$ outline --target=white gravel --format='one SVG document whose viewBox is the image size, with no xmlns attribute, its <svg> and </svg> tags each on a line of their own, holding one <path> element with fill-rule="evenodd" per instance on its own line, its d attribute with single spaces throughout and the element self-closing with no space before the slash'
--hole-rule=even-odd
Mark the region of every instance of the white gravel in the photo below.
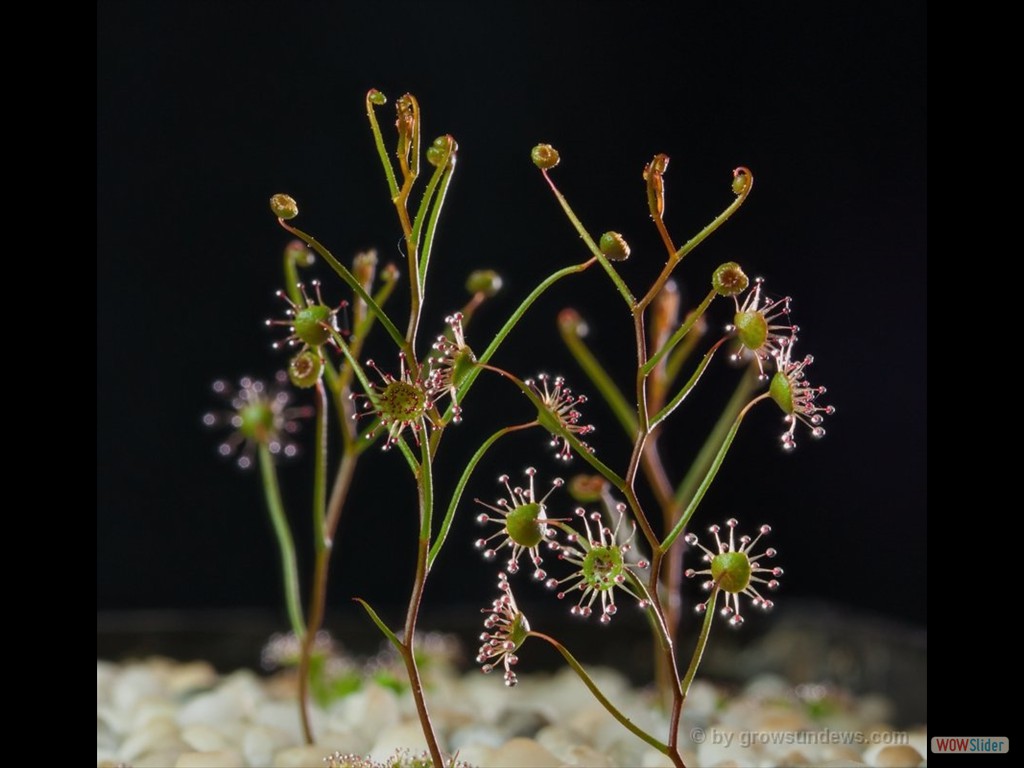
<svg viewBox="0 0 1024 768">
<path fill-rule="evenodd" d="M 295 699 L 294 676 L 285 672 L 266 678 L 244 669 L 222 676 L 204 662 L 182 663 L 156 658 L 118 664 L 97 662 L 97 764 L 99 768 L 233 768 L 237 767 L 324 768 L 331 753 L 363 755 L 382 764 L 401 747 L 415 753 L 426 748 L 411 698 L 372 682 L 325 708 L 314 707 L 315 747 L 303 744 Z M 925 765 L 927 753 L 924 723 L 902 733 L 887 725 L 893 706 L 878 695 L 859 697 L 822 685 L 792 687 L 780 678 L 764 676 L 751 680 L 743 691 L 726 691 L 702 680 L 693 684 L 680 728 L 680 747 L 687 766 L 870 766 L 890 768 Z M 660 768 L 671 765 L 667 758 L 628 732 L 601 707 L 569 669 L 553 674 L 521 673 L 519 686 L 508 690 L 499 676 L 438 671 L 429 683 L 428 702 L 442 746 L 465 763 L 482 768 L 564 766 Z M 668 729 L 666 716 L 653 708 L 649 694 L 633 689 L 614 671 L 596 668 L 592 674 L 607 695 L 636 723 L 661 739 Z"/>
</svg>

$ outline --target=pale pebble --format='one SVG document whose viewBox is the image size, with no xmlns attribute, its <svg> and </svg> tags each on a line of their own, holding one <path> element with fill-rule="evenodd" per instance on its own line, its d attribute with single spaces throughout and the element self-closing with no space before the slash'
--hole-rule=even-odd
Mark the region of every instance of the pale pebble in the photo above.
<svg viewBox="0 0 1024 768">
<path fill-rule="evenodd" d="M 112 685 L 111 700 L 115 709 L 122 712 L 132 711 L 143 699 L 162 696 L 165 692 L 164 684 L 153 670 L 140 666 L 129 666 L 123 670 Z"/>
<path fill-rule="evenodd" d="M 561 768 L 566 764 L 534 740 L 521 737 L 517 737 L 509 741 L 494 752 L 488 765 L 479 768 Z"/>
<path fill-rule="evenodd" d="M 172 693 L 178 694 L 197 689 L 207 688 L 216 684 L 219 676 L 211 664 L 201 661 L 195 661 L 176 665 L 169 671 L 166 677 L 166 683 L 168 690 Z"/>
<path fill-rule="evenodd" d="M 272 764 L 272 768 L 324 768 L 325 764 L 323 758 L 332 751 L 319 746 L 301 746 L 289 747 L 278 752 L 275 756 Z"/>
<path fill-rule="evenodd" d="M 573 732 L 579 735 L 578 744 L 581 739 L 585 745 L 604 747 L 609 744 L 611 739 L 617 738 L 616 729 L 622 727 L 615 718 L 602 707 L 587 707 L 582 709 L 569 719 L 567 724 Z M 625 709 L 624 713 L 632 718 L 632 713 Z M 625 708 L 620 707 L 620 711 Z"/>
<path fill-rule="evenodd" d="M 535 736 L 535 742 L 553 754 L 564 760 L 572 748 L 579 745 L 579 736 L 563 725 L 550 725 L 541 729 Z"/>
<path fill-rule="evenodd" d="M 236 696 L 223 687 L 216 690 L 197 694 L 185 702 L 178 712 L 177 721 L 182 726 L 197 724 L 217 725 L 241 719 L 246 714 Z"/>
<path fill-rule="evenodd" d="M 397 724 L 401 717 L 396 694 L 392 691 L 376 684 L 369 684 L 361 690 L 347 697 L 341 702 L 341 706 L 334 710 L 327 722 L 338 722 L 338 719 L 347 726 L 366 732 L 371 739 L 384 728 Z"/>
<path fill-rule="evenodd" d="M 915 768 L 924 760 L 919 752 L 909 745 L 888 745 L 881 748 L 875 756 L 871 764 L 877 768 Z"/>
<path fill-rule="evenodd" d="M 736 730 L 718 727 L 709 729 L 706 734 L 706 740 L 696 746 L 698 763 L 703 766 L 715 766 L 729 761 L 733 762 L 738 766 L 753 766 L 757 763 L 755 751 L 748 747 L 744 747 L 743 743 L 746 733 Z"/>
<path fill-rule="evenodd" d="M 330 744 L 332 749 L 337 749 L 344 754 L 364 754 L 372 744 L 370 737 L 366 732 L 360 729 L 349 727 L 337 721 L 333 726 L 329 724 L 328 728 L 317 732 L 317 743 Z"/>
<path fill-rule="evenodd" d="M 99 660 L 97 662 L 97 703 L 104 702 L 111 700 L 113 687 L 119 673 L 119 668 L 117 664 L 110 662 Z"/>
<path fill-rule="evenodd" d="M 811 728 L 811 723 L 802 713 L 794 709 L 778 706 L 766 706 L 754 717 L 752 730 L 759 731 L 796 732 Z"/>
<path fill-rule="evenodd" d="M 114 731 L 104 719 L 98 717 L 97 724 L 97 749 L 115 751 L 119 740 Z"/>
<path fill-rule="evenodd" d="M 926 756 L 929 752 L 928 745 L 929 741 L 926 729 L 920 729 L 915 727 L 907 732 L 907 744 L 917 750 L 922 756 Z"/>
<path fill-rule="evenodd" d="M 251 718 L 253 723 L 270 726 L 282 731 L 288 735 L 292 743 L 299 744 L 304 742 L 304 736 L 301 717 L 295 702 L 289 701 L 263 701 L 257 704 Z M 320 732 L 326 728 L 326 718 L 322 711 L 312 706 L 309 713 L 310 725 L 314 732 Z"/>
<path fill-rule="evenodd" d="M 389 726 L 378 733 L 375 742 L 368 752 L 371 758 L 383 762 L 397 749 L 407 749 L 416 754 L 428 747 L 419 720 L 414 720 Z"/>
<path fill-rule="evenodd" d="M 130 728 L 133 732 L 139 730 L 152 720 L 158 718 L 175 719 L 177 708 L 173 702 L 165 698 L 154 698 L 150 697 L 139 702 L 132 716 Z"/>
<path fill-rule="evenodd" d="M 156 717 L 147 722 L 140 730 L 132 732 L 122 744 L 119 750 L 119 757 L 133 763 L 138 757 L 155 750 L 188 748 L 180 737 L 178 725 L 173 719 L 165 717 Z"/>
<path fill-rule="evenodd" d="M 608 759 L 606 754 L 586 745 L 574 746 L 569 750 L 566 762 L 570 765 L 588 768 L 613 768 L 612 764 Z"/>
<path fill-rule="evenodd" d="M 469 725 L 458 728 L 451 732 L 449 739 L 449 743 L 452 750 L 460 750 L 472 746 L 486 746 L 494 748 L 498 747 L 505 741 L 505 737 L 492 726 L 481 724 Z"/>
<path fill-rule="evenodd" d="M 781 676 L 769 673 L 764 673 L 756 676 L 748 682 L 744 689 L 744 695 L 748 697 L 761 698 L 788 698 L 794 695 L 792 686 Z"/>
<path fill-rule="evenodd" d="M 150 752 L 131 761 L 129 764 L 132 768 L 167 768 L 175 766 L 178 758 L 183 752 L 187 751 L 187 747 L 182 744 L 182 748 L 174 749 L 161 749 Z"/>
<path fill-rule="evenodd" d="M 643 755 L 640 764 L 641 768 L 673 768 L 673 763 L 667 755 L 649 748 Z M 692 761 L 683 760 L 686 765 L 693 765 Z"/>
<path fill-rule="evenodd" d="M 231 746 L 221 731 L 204 723 L 197 723 L 183 727 L 181 731 L 181 738 L 194 752 L 211 752 L 226 749 Z"/>
<path fill-rule="evenodd" d="M 316 742 L 317 746 L 325 748 L 325 754 L 329 754 L 335 751 L 345 754 L 355 754 L 364 755 L 368 750 L 363 746 L 367 741 L 363 738 L 350 733 L 346 734 L 331 732 L 325 732 L 318 735 Z"/>
<path fill-rule="evenodd" d="M 479 721 L 489 723 L 495 721 L 499 713 L 508 706 L 508 699 L 501 694 L 511 693 L 501 683 L 500 679 L 496 680 L 493 675 L 485 675 L 478 671 L 467 673 L 462 676 L 461 683 L 462 692 L 461 698 Z"/>
<path fill-rule="evenodd" d="M 862 722 L 886 722 L 892 720 L 895 710 L 891 700 L 882 695 L 869 693 L 861 696 L 856 702 L 854 709 Z"/>
<path fill-rule="evenodd" d="M 692 683 L 686 698 L 685 712 L 688 719 L 698 721 L 704 720 L 712 715 L 716 710 L 720 694 L 715 686 L 702 680 L 697 680 Z"/>
<path fill-rule="evenodd" d="M 497 752 L 496 748 L 482 744 L 470 744 L 458 750 L 458 756 L 459 760 L 477 768 L 487 768 L 493 765 L 493 756 Z"/>
<path fill-rule="evenodd" d="M 233 697 L 246 712 L 251 712 L 258 703 L 267 699 L 268 695 L 262 681 L 253 671 L 242 669 L 231 673 L 223 679 L 219 688 L 229 695 Z"/>
<path fill-rule="evenodd" d="M 507 738 L 520 736 L 530 738 L 534 737 L 540 729 L 548 725 L 549 720 L 541 714 L 531 709 L 516 708 L 508 710 L 502 713 L 498 720 L 498 724 Z"/>
<path fill-rule="evenodd" d="M 849 745 L 841 744 L 826 744 L 821 746 L 820 755 L 823 761 L 847 760 L 848 761 L 860 761 L 862 757 L 862 753 Z"/>
<path fill-rule="evenodd" d="M 223 749 L 221 750 L 186 752 L 182 754 L 174 765 L 174 768 L 238 768 L 244 765 L 242 755 L 233 749 Z"/>
<path fill-rule="evenodd" d="M 788 750 L 773 760 L 773 764 L 781 768 L 797 768 L 803 766 L 810 766 L 814 764 L 808 756 L 803 751 L 797 750 Z"/>
<path fill-rule="evenodd" d="M 131 732 L 132 710 L 119 710 L 111 705 L 97 705 L 97 715 L 98 725 L 101 723 L 113 733 L 122 736 Z"/>
</svg>

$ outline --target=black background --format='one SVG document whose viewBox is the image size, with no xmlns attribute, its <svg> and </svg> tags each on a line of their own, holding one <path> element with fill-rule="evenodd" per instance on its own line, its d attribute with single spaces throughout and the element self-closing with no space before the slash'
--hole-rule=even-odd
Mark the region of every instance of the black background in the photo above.
<svg viewBox="0 0 1024 768">
<path fill-rule="evenodd" d="M 424 140 L 449 132 L 459 141 L 459 162 L 436 244 L 421 344 L 441 330 L 441 318 L 465 301 L 462 283 L 470 268 L 497 268 L 506 285 L 469 328 L 469 343 L 480 350 L 526 293 L 548 273 L 588 255 L 528 157 L 534 143 L 551 142 L 564 158 L 552 175 L 592 233 L 621 230 L 634 248 L 623 274 L 636 291 L 657 273 L 665 253 L 647 215 L 641 170 L 657 151 L 670 155 L 666 220 L 678 243 L 697 231 L 731 200 L 731 169 L 751 167 L 756 187 L 739 213 L 687 259 L 679 273 L 688 299 L 702 296 L 714 266 L 734 259 L 778 294 L 791 294 L 803 352 L 816 355 L 808 376 L 838 408 L 821 442 L 803 438 L 792 456 L 779 450 L 780 413 L 766 405 L 754 410 L 696 519 L 700 528 L 734 515 L 750 527 L 769 521 L 786 575 L 776 602 L 805 596 L 923 626 L 926 619 L 925 357 L 925 41 L 923 4 L 738 3 L 692 7 L 648 3 L 448 4 L 103 4 L 98 17 L 98 518 L 97 609 L 257 607 L 282 611 L 276 552 L 256 473 L 242 473 L 216 456 L 217 437 L 201 428 L 200 415 L 218 404 L 208 388 L 214 377 L 269 376 L 283 363 L 262 320 L 279 313 L 280 253 L 287 240 L 265 203 L 275 191 L 293 194 L 302 208 L 297 223 L 345 259 L 370 246 L 401 266 L 400 232 L 364 115 L 363 94 L 376 86 L 392 100 L 378 113 L 388 141 L 393 137 L 392 103 L 408 90 L 423 108 Z M 367 452 L 341 528 L 331 587 L 332 606 L 358 594 L 395 611 L 407 596 L 414 559 L 414 488 L 399 453 Z M 542 370 L 566 375 L 577 390 L 595 394 L 558 341 L 553 318 L 561 307 L 575 306 L 590 320 L 589 342 L 625 388 L 632 363 L 630 322 L 618 295 L 597 270 L 560 284 L 535 306 L 494 361 L 524 377 Z M 529 420 L 530 408 L 502 382 L 482 379 L 466 403 L 466 423 L 448 433 L 435 475 L 440 505 L 481 438 L 502 424 Z M 426 604 L 481 606 L 493 598 L 493 572 L 472 549 L 472 505 L 465 503 L 427 590 Z M 674 420 L 664 449 L 671 476 L 678 478 L 729 390 L 730 373 L 723 361 Z M 465 497 L 496 498 L 496 475 L 536 465 L 543 480 L 572 471 L 555 463 L 539 431 L 510 438 L 482 464 Z M 303 563 L 309 563 L 309 466 L 300 461 L 283 466 L 282 475 Z M 590 441 L 607 464 L 624 468 L 629 450 L 612 415 L 593 397 L 585 414 L 599 428 Z M 317 266 L 330 302 L 348 296 L 337 279 Z M 369 351 L 384 367 L 393 354 L 379 331 Z M 390 311 L 402 318 L 404 294 L 397 294 Z M 719 323 L 729 319 L 724 303 L 714 306 Z"/>
</svg>

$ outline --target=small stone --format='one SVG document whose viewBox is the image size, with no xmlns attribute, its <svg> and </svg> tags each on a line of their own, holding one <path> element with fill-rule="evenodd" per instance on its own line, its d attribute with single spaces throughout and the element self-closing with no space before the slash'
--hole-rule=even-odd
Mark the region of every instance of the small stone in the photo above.
<svg viewBox="0 0 1024 768">
<path fill-rule="evenodd" d="M 246 728 L 242 736 L 241 744 L 243 753 L 249 765 L 258 766 L 271 764 L 276 753 L 285 748 L 296 744 L 286 732 L 268 725 L 255 725 Z"/>
<path fill-rule="evenodd" d="M 811 724 L 803 714 L 795 710 L 778 707 L 766 707 L 755 720 L 755 730 L 770 731 L 795 732 L 811 728 Z"/>
<path fill-rule="evenodd" d="M 183 750 L 188 748 L 179 735 L 179 728 L 172 718 L 158 717 L 149 721 L 140 729 L 131 733 L 121 746 L 119 753 L 121 758 L 130 762 L 135 762 L 137 758 L 155 750 L 163 750 L 174 749 Z"/>
<path fill-rule="evenodd" d="M 471 744 L 459 749 L 459 760 L 478 768 L 498 768 L 494 758 L 497 751 L 494 747 L 481 744 Z"/>
<path fill-rule="evenodd" d="M 230 747 L 223 734 L 211 726 L 202 723 L 198 723 L 184 727 L 181 732 L 181 738 L 193 750 L 197 752 L 211 752 L 225 749 Z"/>
<path fill-rule="evenodd" d="M 673 764 L 669 758 L 662 753 L 651 749 L 644 752 L 640 764 L 641 768 L 672 768 Z M 692 762 L 684 759 L 685 765 L 691 765 Z"/>
<path fill-rule="evenodd" d="M 98 717 L 97 724 L 97 749 L 102 750 L 115 751 L 119 741 L 113 729 L 106 720 Z"/>
<path fill-rule="evenodd" d="M 112 685 L 111 697 L 115 708 L 121 712 L 134 710 L 141 701 L 147 698 L 158 698 L 164 694 L 164 685 L 153 671 L 141 666 L 133 666 L 125 669 Z"/>
<path fill-rule="evenodd" d="M 695 720 L 702 720 L 709 717 L 716 710 L 720 694 L 715 686 L 703 680 L 697 680 L 692 683 L 686 699 L 685 712 L 687 718 Z"/>
<path fill-rule="evenodd" d="M 565 726 L 557 725 L 551 725 L 541 729 L 535 736 L 536 743 L 552 753 L 562 759 L 568 759 L 568 755 L 572 748 L 579 745 L 579 737 Z"/>
<path fill-rule="evenodd" d="M 237 751 L 229 749 L 224 750 L 188 752 L 182 754 L 174 765 L 174 768 L 237 768 L 244 765 L 242 757 Z"/>
<path fill-rule="evenodd" d="M 569 751 L 569 758 L 568 763 L 571 765 L 589 768 L 613 768 L 613 765 L 605 754 L 585 745 L 572 747 Z"/>
<path fill-rule="evenodd" d="M 111 700 L 113 688 L 118 676 L 118 666 L 110 662 L 101 661 L 97 661 L 97 699 L 98 703 L 105 703 Z"/>
<path fill-rule="evenodd" d="M 464 726 L 453 731 L 450 735 L 448 740 L 451 751 L 460 751 L 471 746 L 485 746 L 493 748 L 500 747 L 507 739 L 492 726 L 481 724 Z"/>
<path fill-rule="evenodd" d="M 525 709 L 515 709 L 502 714 L 499 720 L 507 737 L 511 738 L 520 736 L 529 738 L 535 737 L 539 730 L 548 724 L 548 719 L 538 712 Z"/>
<path fill-rule="evenodd" d="M 861 752 L 847 745 L 839 744 L 826 744 L 821 747 L 820 755 L 823 761 L 853 761 L 862 762 L 862 757 Z"/>
<path fill-rule="evenodd" d="M 744 689 L 744 694 L 749 697 L 766 698 L 785 698 L 792 695 L 792 688 L 784 678 L 778 675 L 766 673 L 755 676 Z"/>
<path fill-rule="evenodd" d="M 143 700 L 139 703 L 132 717 L 130 729 L 133 732 L 140 730 L 153 719 L 162 718 L 174 721 L 177 710 L 176 704 L 166 699 L 157 699 L 151 698 Z"/>
<path fill-rule="evenodd" d="M 252 720 L 254 724 L 269 726 L 285 733 L 291 744 L 300 744 L 304 742 L 304 737 L 301 718 L 295 701 L 263 701 L 256 708 L 252 716 Z M 326 718 L 320 710 L 313 707 L 310 712 L 310 723 L 314 732 L 318 732 L 324 727 Z"/>
<path fill-rule="evenodd" d="M 887 745 L 878 751 L 872 763 L 877 768 L 915 768 L 924 760 L 915 748 L 905 745 Z"/>
<path fill-rule="evenodd" d="M 192 690 L 209 688 L 215 685 L 218 679 L 218 674 L 210 663 L 199 661 L 176 665 L 168 671 L 166 678 L 166 684 L 169 691 L 176 694 L 184 693 Z"/>
<path fill-rule="evenodd" d="M 272 764 L 272 768 L 323 768 L 324 764 L 323 758 L 332 751 L 324 747 L 304 745 L 286 748 L 277 753 Z"/>
<path fill-rule="evenodd" d="M 182 726 L 197 724 L 215 725 L 230 722 L 241 718 L 244 712 L 237 697 L 228 689 L 221 687 L 216 690 L 197 694 L 185 703 L 178 712 L 177 721 Z"/>
<path fill-rule="evenodd" d="M 511 766 L 518 768 L 558 768 L 567 765 L 533 739 L 519 737 L 510 740 L 495 752 L 490 766 L 495 768 Z"/>
<path fill-rule="evenodd" d="M 809 766 L 813 765 L 812 761 L 801 750 L 790 750 L 777 759 L 776 765 L 780 768 L 797 768 L 801 766 Z"/>
<path fill-rule="evenodd" d="M 368 754 L 372 759 L 383 762 L 398 749 L 407 749 L 413 753 L 417 753 L 428 748 L 419 720 L 411 720 L 382 729 L 377 735 L 376 739 Z"/>
<path fill-rule="evenodd" d="M 187 751 L 187 747 L 182 744 L 182 748 L 174 749 L 161 749 L 152 751 L 130 762 L 131 768 L 167 768 L 175 766 L 178 759 L 183 752 Z"/>
<path fill-rule="evenodd" d="M 371 682 L 363 689 L 344 698 L 336 710 L 332 710 L 331 721 L 339 720 L 348 727 L 364 733 L 371 740 L 384 728 L 397 724 L 402 719 L 396 695 L 393 691 Z"/>
<path fill-rule="evenodd" d="M 704 766 L 724 766 L 727 762 L 742 766 L 754 764 L 754 750 L 744 746 L 744 739 L 749 740 L 749 732 L 736 730 L 729 728 L 716 727 L 707 731 L 706 740 L 697 745 L 697 762 Z"/>
</svg>

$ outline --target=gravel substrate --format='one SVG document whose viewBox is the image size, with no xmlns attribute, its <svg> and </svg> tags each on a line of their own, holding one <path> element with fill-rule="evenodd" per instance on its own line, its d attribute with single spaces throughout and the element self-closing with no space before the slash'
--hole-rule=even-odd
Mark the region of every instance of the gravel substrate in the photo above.
<svg viewBox="0 0 1024 768">
<path fill-rule="evenodd" d="M 426 747 L 410 696 L 369 680 L 360 689 L 312 712 L 317 745 L 304 746 L 296 704 L 295 676 L 285 671 L 268 677 L 243 669 L 221 676 L 206 662 L 181 663 L 159 657 L 122 663 L 97 662 L 97 765 L 101 768 L 235 768 L 241 766 L 287 768 L 331 766 L 331 754 L 356 754 L 381 764 L 396 764 L 396 749 L 409 749 L 412 756 Z M 927 737 L 923 723 L 901 732 L 890 726 L 895 714 L 889 701 L 877 695 L 854 696 L 826 685 L 791 686 L 779 677 L 761 674 L 740 690 L 727 690 L 698 679 L 692 687 L 679 731 L 681 751 L 687 766 L 925 766 Z M 552 674 L 521 672 L 516 688 L 505 688 L 499 675 L 441 667 L 434 669 L 428 682 L 428 702 L 442 746 L 468 765 L 487 767 L 573 766 L 658 768 L 672 763 L 613 720 L 569 669 Z M 668 732 L 667 718 L 653 707 L 649 692 L 635 690 L 615 671 L 597 668 L 591 674 L 608 697 L 635 722 L 659 739 Z"/>
</svg>

